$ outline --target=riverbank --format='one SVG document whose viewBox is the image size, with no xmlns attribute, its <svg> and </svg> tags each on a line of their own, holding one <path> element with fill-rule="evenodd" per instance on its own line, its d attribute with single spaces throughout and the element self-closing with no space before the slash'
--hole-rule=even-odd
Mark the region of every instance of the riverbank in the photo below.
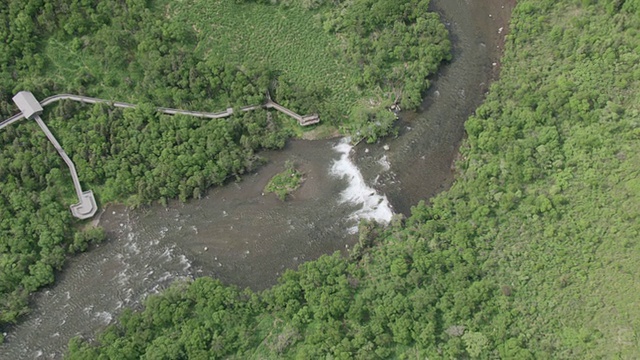
<svg viewBox="0 0 640 360">
<path fill-rule="evenodd" d="M 631 359 L 640 352 L 633 331 L 638 328 L 637 280 L 640 222 L 638 171 L 640 161 L 638 135 L 640 86 L 635 75 L 640 71 L 640 56 L 632 50 L 639 47 L 640 9 L 637 2 L 613 3 L 606 6 L 568 1 L 520 0 L 513 14 L 514 34 L 504 58 L 500 80 L 494 83 L 484 103 L 464 125 L 469 135 L 462 148 L 461 175 L 449 190 L 432 199 L 432 206 L 416 205 L 410 218 L 388 230 L 364 225 L 359 241 L 365 249 L 349 261 L 337 256 L 324 256 L 282 276 L 277 286 L 254 296 L 204 277 L 187 287 L 176 287 L 148 302 L 145 311 L 126 316 L 94 345 L 72 343 L 72 353 L 80 358 L 133 350 L 151 357 L 159 351 L 185 356 L 286 357 L 432 358 L 579 359 L 618 357 Z M 179 318 L 167 308 L 181 310 Z M 455 99 L 466 98 L 459 90 Z M 585 48 L 594 42 L 603 46 Z"/>
<path fill-rule="evenodd" d="M 173 244 L 185 244 L 182 240 L 201 235 L 200 239 L 187 243 L 184 248 L 176 249 L 182 251 L 186 259 L 193 259 L 191 268 L 200 270 L 197 275 L 212 275 L 226 282 L 259 289 L 270 286 L 285 269 L 296 267 L 305 261 L 336 249 L 344 251 L 346 245 L 352 245 L 356 239 L 345 239 L 344 231 L 353 225 L 331 220 L 336 218 L 347 219 L 354 210 L 351 206 L 337 212 L 332 198 L 323 202 L 316 198 L 312 199 L 314 203 L 305 208 L 292 208 L 286 211 L 310 215 L 299 222 L 288 223 L 288 217 L 265 211 L 259 202 L 247 197 L 237 196 L 238 201 L 231 205 L 233 197 L 214 192 L 210 196 L 218 196 L 219 205 L 229 204 L 238 209 L 236 217 L 240 219 L 263 218 L 273 229 L 274 233 L 284 234 L 285 240 L 272 249 L 262 244 L 264 225 L 237 227 L 231 223 L 234 219 L 225 208 L 221 208 L 214 216 L 208 215 L 198 217 L 201 211 L 196 202 L 192 214 L 180 204 L 168 210 L 171 216 L 154 218 L 153 214 L 142 212 L 140 218 L 134 221 L 150 221 L 141 225 L 141 231 L 130 230 L 132 234 L 149 235 L 144 241 L 152 244 L 167 238 L 167 232 L 152 225 L 172 222 L 176 216 L 184 216 L 197 221 L 187 226 L 180 223 L 175 229 L 175 235 L 181 241 L 173 240 Z M 227 259 L 223 260 L 214 251 L 214 245 L 207 243 L 214 240 L 213 232 L 225 239 L 222 246 L 230 246 Z M 304 185 L 300 192 L 312 191 L 322 194 L 338 195 L 340 187 L 331 185 L 324 189 L 307 187 Z M 308 153 L 310 162 L 331 163 L 318 154 L 318 148 Z M 224 224 L 218 229 L 205 231 L 200 224 L 214 222 Z M 312 254 L 301 256 L 296 246 L 310 250 Z M 133 266 L 132 272 L 142 274 L 146 271 L 133 270 L 138 263 L 133 259 L 128 266 Z M 242 187 L 240 191 L 248 189 L 239 184 L 232 184 L 224 188 Z M 286 223 L 274 225 L 273 219 L 284 219 Z M 142 278 L 145 285 L 135 290 L 144 291 L 148 283 Z M 131 237 L 132 244 L 137 244 L 138 235 Z M 333 218 L 327 217 L 322 211 L 331 211 Z M 316 176 L 321 177 L 326 168 L 316 172 Z M 264 256 L 269 251 L 274 251 L 274 256 Z M 300 238 L 310 238 L 309 242 L 300 241 Z M 171 243 L 162 244 L 171 250 Z M 466 20 L 461 20 L 461 26 L 466 26 Z M 325 151 L 327 155 L 332 153 L 330 148 Z M 120 223 L 115 220 L 114 226 L 118 227 Z M 42 337 L 45 343 L 52 341 Z M 294 146 L 292 152 L 300 151 Z M 239 233 L 240 229 L 248 233 Z M 126 238 L 130 235 L 121 234 Z M 205 246 L 209 249 L 206 253 Z M 226 252 L 222 250 L 218 254 Z"/>
<path fill-rule="evenodd" d="M 493 82 L 499 78 L 502 63 L 502 59 L 505 49 L 506 40 L 510 32 L 511 27 L 510 23 L 511 15 L 517 3 L 517 0 L 491 0 L 488 2 L 496 1 L 494 5 L 489 5 L 489 16 L 493 22 L 493 26 L 495 30 L 492 41 L 495 45 L 495 51 L 491 56 L 494 69 L 492 80 Z"/>
<path fill-rule="evenodd" d="M 429 84 L 425 80 L 450 55 L 446 29 L 424 5 L 410 13 L 398 12 L 396 7 L 387 7 L 374 23 L 354 9 L 365 2 L 336 3 L 309 10 L 301 3 L 291 7 L 247 2 L 216 2 L 203 7 L 198 1 L 168 2 L 127 2 L 104 0 L 99 7 L 75 7 L 59 12 L 51 1 L 12 0 L 0 11 L 7 21 L 0 24 L 0 33 L 10 34 L 1 52 L 6 58 L 0 76 L 0 112 L 7 117 L 15 112 L 9 92 L 13 89 L 29 89 L 38 99 L 62 92 L 128 101 L 139 105 L 132 109 L 115 109 L 103 103 L 83 110 L 81 105 L 65 102 L 44 112 L 48 125 L 75 164 L 81 184 L 93 190 L 98 202 L 120 201 L 133 207 L 201 197 L 209 187 L 222 185 L 230 177 L 238 177 L 253 170 L 258 150 L 281 148 L 292 135 L 291 125 L 295 122 L 279 113 L 265 119 L 264 114 L 238 112 L 225 120 L 200 119 L 181 115 L 169 117 L 156 113 L 157 105 L 174 108 L 214 110 L 260 104 L 268 89 L 279 103 L 300 114 L 318 114 L 343 131 L 371 140 L 386 133 L 394 118 L 387 108 L 393 101 L 416 103 Z M 32 124 L 25 122 L 4 129 L 0 135 L 0 169 L 4 184 L 0 189 L 0 213 L 4 214 L 0 247 L 8 265 L 0 274 L 0 293 L 6 301 L 0 303 L 0 327 L 14 322 L 28 310 L 28 295 L 55 281 L 55 272 L 63 267 L 68 253 L 81 246 L 70 245 L 75 223 L 66 213 L 70 199 L 69 182 L 60 160 L 40 138 L 33 136 Z M 393 48 L 386 58 L 375 57 L 369 46 Z M 367 38 L 359 29 L 387 35 Z M 21 19 L 30 19 L 34 26 L 22 29 Z M 305 124 L 318 119 L 293 116 Z M 208 115 L 217 118 L 231 112 Z M 392 23 L 402 26 L 390 31 Z M 340 14 L 349 14 L 349 22 Z"/>
<path fill-rule="evenodd" d="M 633 50 L 639 47 L 640 9 L 635 1 L 592 5 L 570 1 L 520 0 L 513 14 L 514 37 L 505 54 L 500 78 L 492 87 L 484 103 L 464 125 L 469 135 L 461 148 L 460 175 L 449 190 L 432 199 L 432 206 L 418 205 L 405 223 L 385 230 L 364 225 L 358 240 L 361 250 L 349 260 L 331 255 L 304 264 L 298 271 L 284 273 L 278 285 L 253 297 L 205 277 L 186 287 L 176 287 L 148 302 L 146 310 L 126 317 L 94 346 L 72 343 L 72 352 L 80 358 L 131 349 L 151 357 L 159 351 L 190 355 L 200 354 L 244 358 L 258 357 L 461 358 L 548 359 L 633 358 L 640 352 L 633 331 L 639 327 L 637 296 L 639 291 L 634 270 L 640 267 L 640 246 L 636 237 L 640 231 L 639 138 L 640 111 L 638 107 L 640 58 Z M 456 105 L 469 94 L 464 88 L 449 87 L 455 91 L 446 97 Z M 483 47 L 473 40 L 471 50 Z M 375 160 L 385 169 L 386 161 Z"/>
<path fill-rule="evenodd" d="M 442 67 L 433 79 L 431 88 L 427 93 L 419 112 L 402 112 L 397 125 L 399 137 L 381 139 L 377 144 L 360 144 L 356 149 L 355 160 L 369 184 L 386 195 L 397 212 L 409 216 L 412 207 L 420 200 L 427 201 L 451 186 L 455 178 L 454 162 L 459 156 L 459 146 L 465 134 L 464 123 L 482 102 L 491 83 L 499 74 L 499 63 L 508 26 L 508 20 L 515 2 L 511 0 L 493 0 L 463 4 L 453 1 L 431 1 L 430 6 L 439 13 L 451 34 L 453 45 L 453 60 Z M 380 166 L 380 159 L 386 156 L 390 169 Z"/>
</svg>

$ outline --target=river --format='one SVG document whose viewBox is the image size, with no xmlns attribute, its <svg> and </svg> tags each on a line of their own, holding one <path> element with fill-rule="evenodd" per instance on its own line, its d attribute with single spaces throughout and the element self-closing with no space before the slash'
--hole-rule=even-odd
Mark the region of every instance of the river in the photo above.
<svg viewBox="0 0 640 360">
<path fill-rule="evenodd" d="M 107 229 L 108 239 L 102 244 L 71 259 L 58 277 L 55 285 L 41 291 L 33 297 L 33 310 L 21 324 L 12 328 L 0 348 L 0 359 L 60 359 L 70 338 L 79 335 L 91 338 L 95 332 L 111 322 L 124 307 L 138 308 L 145 297 L 161 290 L 177 279 L 211 275 L 229 284 L 261 290 L 271 286 L 285 269 L 295 268 L 302 263 L 336 251 L 346 252 L 356 241 L 355 231 L 358 219 L 366 217 L 388 222 L 394 212 L 408 214 L 410 207 L 420 199 L 426 200 L 449 186 L 453 179 L 452 164 L 462 137 L 464 121 L 481 102 L 491 80 L 496 77 L 502 42 L 514 0 L 432 0 L 433 9 L 440 13 L 450 31 L 454 45 L 454 59 L 438 73 L 419 113 L 401 113 L 399 137 L 371 145 L 360 144 L 354 149 L 343 139 L 289 142 L 284 150 L 261 153 L 269 161 L 257 171 L 223 187 L 212 189 L 201 199 L 184 204 L 173 202 L 166 207 L 158 206 L 132 211 L 120 206 L 110 206 L 100 214 L 100 225 Z M 282 170 L 286 160 L 293 160 L 305 174 L 307 180 L 289 201 L 281 202 L 272 194 L 263 194 L 263 188 L 273 175 Z"/>
<path fill-rule="evenodd" d="M 453 45 L 453 60 L 439 72 L 427 94 L 419 112 L 400 114 L 399 137 L 386 139 L 372 146 L 360 145 L 354 158 L 367 182 L 382 193 L 386 194 L 397 212 L 409 215 L 411 206 L 415 205 L 418 199 L 426 200 L 452 185 L 454 172 L 452 166 L 464 133 L 464 122 L 482 102 L 491 80 L 497 77 L 500 57 L 510 15 L 514 4 L 514 0 L 471 0 L 451 1 L 432 1 L 434 9 L 440 13 L 451 34 Z"/>
</svg>

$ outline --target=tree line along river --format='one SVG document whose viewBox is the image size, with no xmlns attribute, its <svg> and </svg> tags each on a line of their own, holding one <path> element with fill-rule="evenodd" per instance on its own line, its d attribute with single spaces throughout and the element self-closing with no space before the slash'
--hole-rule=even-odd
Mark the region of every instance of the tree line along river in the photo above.
<svg viewBox="0 0 640 360">
<path fill-rule="evenodd" d="M 353 149 L 341 139 L 314 141 L 292 140 L 284 150 L 264 153 L 267 164 L 238 182 L 212 189 L 202 199 L 133 211 L 120 206 L 109 206 L 100 216 L 100 224 L 108 231 L 108 240 L 99 246 L 70 260 L 54 285 L 35 294 L 33 312 L 20 324 L 11 329 L 4 344 L 0 345 L 0 357 L 10 359 L 61 358 L 70 338 L 77 335 L 90 337 L 98 330 L 111 322 L 124 307 L 138 307 L 146 295 L 159 291 L 173 281 L 183 277 L 214 276 L 228 283 L 259 290 L 269 287 L 284 270 L 327 253 L 346 250 L 357 241 L 353 231 L 358 218 L 367 217 L 388 220 L 392 212 L 407 214 L 418 199 L 426 199 L 449 186 L 453 179 L 452 164 L 464 133 L 463 122 L 481 102 L 490 82 L 497 74 L 502 43 L 513 2 L 509 0 L 493 0 L 481 2 L 434 0 L 431 5 L 441 15 L 451 34 L 453 45 L 453 60 L 441 69 L 425 99 L 421 111 L 414 114 L 401 114 L 399 137 L 386 139 L 375 145 L 359 145 Z M 286 160 L 294 160 L 308 178 L 291 200 L 283 203 L 272 194 L 263 195 L 263 188 L 271 177 L 281 170 Z"/>
</svg>

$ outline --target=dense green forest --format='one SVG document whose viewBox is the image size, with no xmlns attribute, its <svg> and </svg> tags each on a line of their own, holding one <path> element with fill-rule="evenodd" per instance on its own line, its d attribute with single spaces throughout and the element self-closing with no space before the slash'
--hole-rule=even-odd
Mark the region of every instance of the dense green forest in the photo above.
<svg viewBox="0 0 640 360">
<path fill-rule="evenodd" d="M 298 271 L 287 271 L 275 287 L 256 295 L 203 277 L 189 284 L 178 284 L 161 295 L 148 298 L 144 312 L 126 312 L 91 344 L 74 339 L 70 344 L 69 359 L 185 358 L 346 358 L 547 359 L 636 358 L 639 353 L 640 308 L 638 304 L 640 249 L 640 1 L 520 0 L 514 12 L 499 81 L 493 84 L 485 102 L 466 123 L 468 137 L 461 149 L 457 180 L 450 190 L 433 199 L 431 206 L 417 205 L 411 217 L 382 230 L 374 224 L 360 224 L 360 241 L 348 260 L 336 254 L 303 264 Z"/>
<path fill-rule="evenodd" d="M 280 103 L 302 114 L 319 113 L 325 125 L 338 127 L 355 138 L 375 142 L 377 138 L 390 133 L 395 116 L 387 110 L 394 102 L 409 110 L 419 107 L 424 92 L 430 85 L 428 76 L 434 73 L 441 62 L 450 59 L 450 42 L 445 28 L 437 14 L 428 11 L 429 0 L 406 0 L 310 1 L 272 0 L 206 1 L 187 0 L 179 2 L 167 2 L 164 8 L 173 20 L 191 24 L 196 32 L 195 53 L 201 56 L 214 56 L 222 61 L 230 63 L 252 64 L 272 69 L 275 86 L 274 95 Z M 279 4 L 278 7 L 259 4 Z"/>
<path fill-rule="evenodd" d="M 385 108 L 395 100 L 409 106 L 428 86 L 426 79 L 449 54 L 450 46 L 446 31 L 436 15 L 427 12 L 428 1 L 402 0 L 357 1 L 346 3 L 268 5 L 248 2 L 219 1 L 200 8 L 202 2 L 188 1 L 180 2 L 141 0 L 13 0 L 0 2 L 0 118 L 5 118 L 18 112 L 10 98 L 20 90 L 30 90 L 40 99 L 59 93 L 72 93 L 141 104 L 133 111 L 65 102 L 45 110 L 44 119 L 74 162 L 83 186 L 94 191 L 101 205 L 114 200 L 135 206 L 176 198 L 183 200 L 199 196 L 208 188 L 245 173 L 261 162 L 256 151 L 283 147 L 287 138 L 299 132 L 294 121 L 274 112 L 270 118 L 263 112 L 243 113 L 222 121 L 157 114 L 155 106 L 212 111 L 264 102 L 267 89 L 280 102 L 302 114 L 317 110 L 326 125 L 372 141 L 389 131 L 394 116 Z M 54 281 L 54 272 L 62 268 L 67 254 L 82 251 L 105 236 L 100 229 L 85 228 L 70 217 L 68 206 L 76 201 L 66 166 L 34 123 L 23 121 L 0 130 L 0 332 L 28 311 L 28 294 Z M 386 8 L 390 3 L 403 5 L 386 19 L 367 23 L 355 7 L 374 4 Z M 370 46 L 396 47 L 392 57 L 382 59 L 365 56 Z M 220 27 L 223 33 L 242 37 L 210 41 Z M 335 17 L 341 12 L 351 13 L 349 23 Z M 394 33 L 381 36 L 391 24 L 399 28 Z M 224 21 L 212 22 L 218 12 L 225 12 Z M 402 61 L 413 66 L 397 68 Z M 197 22 L 185 21 L 185 16 L 193 17 Z M 372 66 L 379 70 L 359 71 Z"/>
</svg>

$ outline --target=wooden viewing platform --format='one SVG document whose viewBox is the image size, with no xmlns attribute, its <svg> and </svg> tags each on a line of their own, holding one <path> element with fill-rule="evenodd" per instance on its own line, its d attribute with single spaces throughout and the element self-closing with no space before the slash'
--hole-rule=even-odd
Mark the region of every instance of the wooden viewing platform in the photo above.
<svg viewBox="0 0 640 360">
<path fill-rule="evenodd" d="M 21 115 L 26 118 L 35 120 L 48 139 L 54 146 L 57 151 L 69 168 L 72 179 L 78 200 L 78 203 L 70 206 L 71 211 L 74 216 L 80 219 L 87 219 L 92 217 L 97 211 L 97 205 L 92 190 L 82 192 L 81 185 L 73 162 L 66 153 L 55 137 L 40 117 L 43 110 L 42 104 L 37 101 L 31 92 L 21 91 L 12 98 L 21 111 Z"/>
</svg>

